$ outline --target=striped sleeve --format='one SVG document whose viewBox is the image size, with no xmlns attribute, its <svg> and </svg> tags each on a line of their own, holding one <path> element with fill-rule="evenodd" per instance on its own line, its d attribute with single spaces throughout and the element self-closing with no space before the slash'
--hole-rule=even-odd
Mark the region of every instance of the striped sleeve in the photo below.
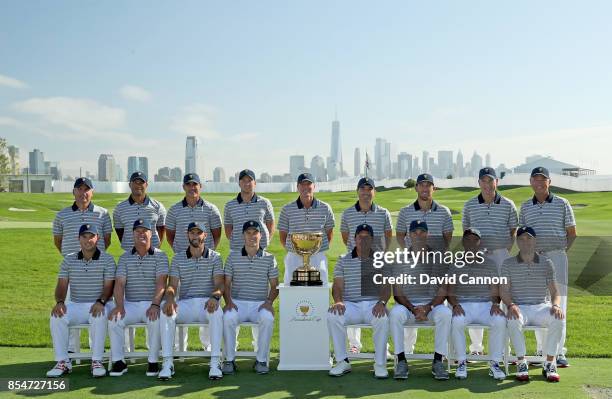
<svg viewBox="0 0 612 399">
<path fill-rule="evenodd" d="M 233 220 L 230 209 L 231 209 L 230 204 L 231 201 L 225 204 L 224 209 L 223 217 L 225 225 L 229 225 L 233 226 Z"/>
<path fill-rule="evenodd" d="M 348 233 L 349 231 L 347 211 L 345 210 L 342 215 L 341 217 L 341 221 L 340 230 L 342 232 Z"/>
<path fill-rule="evenodd" d="M 160 202 L 158 202 L 159 206 L 159 211 L 158 209 L 159 214 L 156 226 L 159 227 L 165 226 L 166 222 L 166 217 L 167 213 L 166 209 L 162 203 Z"/>
<path fill-rule="evenodd" d="M 334 268 L 333 277 L 336 278 L 344 278 L 343 267 L 343 258 L 344 257 L 340 256 Z"/>
<path fill-rule="evenodd" d="M 272 260 L 272 262 L 270 262 L 270 265 L 268 271 L 268 277 L 269 279 L 278 278 L 279 276 L 279 272 L 278 270 L 276 258 L 273 256 L 271 256 Z"/>
<path fill-rule="evenodd" d="M 167 254 L 165 252 L 159 251 L 156 255 L 156 276 L 158 277 L 164 275 L 168 275 L 169 273 L 169 263 Z"/>
<path fill-rule="evenodd" d="M 392 231 L 392 221 L 390 212 L 387 210 L 385 210 L 385 220 L 384 231 Z"/>
<path fill-rule="evenodd" d="M 219 210 L 217 206 L 213 204 L 211 204 L 211 212 L 209 220 L 209 226 L 210 230 L 220 228 L 222 225 L 221 216 Z"/>
<path fill-rule="evenodd" d="M 525 220 L 525 211 L 527 202 L 524 202 L 521 206 L 519 216 L 519 226 L 524 226 L 526 225 Z"/>
<path fill-rule="evenodd" d="M 217 255 L 214 260 L 213 263 L 213 275 L 216 276 L 222 276 L 226 273 L 224 273 L 223 262 L 221 256 Z"/>
<path fill-rule="evenodd" d="M 509 228 L 513 229 L 518 227 L 518 219 L 517 210 L 516 206 L 513 201 L 509 200 L 508 201 L 510 205 L 510 210 L 509 214 L 508 223 Z"/>
<path fill-rule="evenodd" d="M 174 206 L 172 206 L 169 210 L 166 217 L 166 228 L 169 230 L 176 231 L 176 210 Z"/>
<path fill-rule="evenodd" d="M 180 278 L 180 274 L 179 270 L 178 261 L 179 256 L 174 256 L 174 257 L 172 260 L 171 266 L 169 272 L 169 276 L 171 277 Z"/>
<path fill-rule="evenodd" d="M 104 235 L 113 233 L 112 232 L 112 225 L 111 218 L 109 212 L 105 211 L 102 217 L 102 230 Z"/>
<path fill-rule="evenodd" d="M 120 215 L 120 210 L 121 204 L 119 204 L 114 210 L 112 220 L 113 218 L 114 228 L 117 229 L 124 229 L 125 227 Z"/>
<path fill-rule="evenodd" d="M 278 230 L 288 232 L 289 230 L 289 224 L 288 217 L 286 207 L 282 207 L 279 217 L 279 220 L 277 228 Z"/>
<path fill-rule="evenodd" d="M 114 259 L 111 255 L 107 254 L 106 254 L 105 258 L 104 273 L 104 280 L 108 281 L 115 280 L 116 266 Z"/>
<path fill-rule="evenodd" d="M 550 259 L 547 259 L 546 262 L 547 263 L 546 270 L 546 284 L 547 286 L 553 283 L 556 283 L 556 275 L 553 263 Z"/>
<path fill-rule="evenodd" d="M 270 201 L 266 199 L 266 207 L 264 217 L 264 222 L 269 222 L 274 221 L 274 214 L 272 205 L 271 201 Z"/>
<path fill-rule="evenodd" d="M 450 210 L 451 209 L 446 208 L 445 211 L 445 215 L 443 225 L 443 233 L 453 232 L 454 228 L 452 217 Z"/>
<path fill-rule="evenodd" d="M 69 279 L 69 265 L 65 257 L 60 266 L 60 270 L 58 275 L 58 279 L 59 278 Z"/>
<path fill-rule="evenodd" d="M 229 256 L 226 261 L 223 269 L 224 273 L 225 276 L 229 276 L 231 278 L 233 275 L 233 271 L 232 256 Z"/>
<path fill-rule="evenodd" d="M 61 217 L 59 213 L 55 216 L 53 223 L 52 230 L 53 228 L 53 235 L 63 235 L 63 225 Z"/>
<path fill-rule="evenodd" d="M 328 204 L 327 209 L 327 214 L 326 221 L 324 225 L 325 230 L 329 230 L 334 228 L 335 224 L 335 217 L 331 208 Z"/>
<path fill-rule="evenodd" d="M 471 227 L 471 222 L 469 212 L 469 201 L 464 204 L 464 206 L 462 214 L 462 230 L 464 231 L 469 228 Z"/>
<path fill-rule="evenodd" d="M 576 223 L 574 213 L 569 201 L 565 200 L 564 203 L 565 209 L 565 213 L 564 218 L 565 228 L 576 226 Z"/>
<path fill-rule="evenodd" d="M 117 266 L 116 273 L 116 277 L 119 278 L 126 278 L 127 276 L 126 257 L 125 252 L 119 259 Z"/>
<path fill-rule="evenodd" d="M 407 220 L 406 212 L 407 214 L 407 210 L 405 207 L 400 210 L 396 226 L 396 233 L 406 233 L 407 231 L 406 224 Z"/>
</svg>

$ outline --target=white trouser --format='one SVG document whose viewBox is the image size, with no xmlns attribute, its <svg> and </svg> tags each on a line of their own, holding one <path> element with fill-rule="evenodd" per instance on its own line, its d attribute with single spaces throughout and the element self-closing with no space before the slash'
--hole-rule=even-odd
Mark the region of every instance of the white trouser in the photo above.
<svg viewBox="0 0 612 399">
<path fill-rule="evenodd" d="M 69 327 L 80 324 L 89 324 L 92 343 L 92 360 L 102 360 L 107 328 L 107 317 L 110 306 L 106 306 L 104 314 L 94 318 L 90 313 L 90 309 L 94 303 L 82 303 L 70 302 L 66 304 L 66 313 L 61 317 L 50 316 L 50 327 L 55 354 L 55 361 L 65 360 L 69 358 L 68 350 L 69 342 Z"/>
<path fill-rule="evenodd" d="M 151 305 L 151 301 L 142 301 L 134 302 L 124 301 L 125 317 L 111 320 L 108 323 L 111 346 L 111 360 L 114 361 L 124 360 L 125 336 L 126 326 L 137 323 L 147 322 L 147 332 L 148 362 L 153 363 L 157 363 L 161 344 L 160 337 L 159 318 L 154 321 L 149 320 L 146 313 Z"/>
<path fill-rule="evenodd" d="M 287 252 L 284 258 L 285 271 L 284 276 L 284 284 L 289 285 L 293 277 L 293 272 L 304 264 L 303 257 L 293 252 Z M 328 276 L 328 263 L 325 251 L 322 252 L 319 252 L 311 256 L 309 262 L 311 266 L 320 271 L 321 279 L 325 285 L 329 283 Z"/>
<path fill-rule="evenodd" d="M 389 331 L 389 318 L 386 314 L 382 317 L 375 317 L 372 313 L 373 308 L 378 301 L 369 301 L 355 302 L 345 301 L 345 305 L 346 309 L 344 315 L 328 312 L 327 316 L 328 328 L 333 343 L 336 362 L 341 361 L 347 358 L 347 330 L 346 326 L 352 324 L 370 324 L 373 328 L 373 337 L 375 352 L 375 363 L 379 365 L 386 365 L 386 354 L 387 342 Z"/>
<path fill-rule="evenodd" d="M 478 328 L 469 328 L 468 331 L 470 338 L 470 347 L 469 345 L 470 352 L 484 352 L 483 341 L 484 329 Z M 491 250 L 487 251 L 486 255 L 489 260 L 493 262 L 497 267 L 498 275 L 501 271 L 501 267 L 503 263 L 510 255 L 506 248 L 501 248 L 499 249 Z"/>
<path fill-rule="evenodd" d="M 212 313 L 207 312 L 205 305 L 209 298 L 189 298 L 191 299 L 179 300 L 177 303 L 177 312 L 171 316 L 167 316 L 165 313 L 161 312 L 160 323 L 160 332 L 162 347 L 162 355 L 164 359 L 171 358 L 173 354 L 176 326 L 177 323 L 208 323 L 211 334 L 211 357 L 220 357 L 221 353 L 221 346 L 223 327 L 223 313 L 220 306 Z"/>
<path fill-rule="evenodd" d="M 238 309 L 232 309 L 224 313 L 223 317 L 225 361 L 233 361 L 235 357 L 237 326 L 242 322 L 250 322 L 258 324 L 257 361 L 262 362 L 267 362 L 272 335 L 274 327 L 274 315 L 269 311 L 265 309 L 258 309 L 265 301 L 249 301 L 234 299 L 233 302 Z"/>
<path fill-rule="evenodd" d="M 450 334 L 452 313 L 450 309 L 442 303 L 434 307 L 428 315 L 428 321 L 435 323 L 434 344 L 434 351 L 447 357 L 448 353 L 448 338 Z M 406 322 L 415 323 L 415 317 L 413 313 L 408 310 L 404 305 L 396 304 L 391 310 L 389 315 L 391 330 L 394 346 L 394 351 L 395 355 L 405 352 L 404 347 L 404 326 Z M 415 304 L 416 307 L 421 304 Z M 417 328 L 411 328 L 413 331 Z"/>
<path fill-rule="evenodd" d="M 455 350 L 456 360 L 461 361 L 466 360 L 466 349 L 465 328 L 467 324 L 482 324 L 490 326 L 489 339 L 489 353 L 492 361 L 501 362 L 503 359 L 503 348 L 506 329 L 506 318 L 501 315 L 490 315 L 491 302 L 462 302 L 461 306 L 464 311 L 465 315 L 457 316 L 452 316 L 452 323 L 451 327 L 453 344 Z"/>
<path fill-rule="evenodd" d="M 208 326 L 201 326 L 199 332 L 200 340 L 204 349 L 208 348 L 210 345 L 210 335 Z M 251 327 L 252 340 L 252 344 L 255 352 L 257 351 L 258 345 L 257 347 L 258 335 L 258 329 L 256 325 Z M 239 324 L 236 329 L 236 349 L 238 346 L 238 340 L 240 328 Z M 187 347 L 187 343 L 185 341 L 185 347 Z M 187 337 L 187 334 L 184 335 Z"/>
<path fill-rule="evenodd" d="M 526 353 L 525 340 L 522 328 L 528 325 L 534 326 L 547 327 L 547 331 L 543 355 L 555 356 L 557 355 L 563 327 L 563 320 L 557 319 L 550 313 L 551 309 L 551 305 L 546 303 L 534 305 L 518 305 L 522 316 L 518 319 L 512 319 L 507 321 L 507 330 L 517 357 L 523 357 Z"/>
<path fill-rule="evenodd" d="M 560 306 L 566 316 L 563 322 L 563 326 L 559 349 L 559 354 L 565 355 L 567 351 L 565 346 L 566 334 L 567 307 L 568 275 L 568 260 L 566 252 L 563 250 L 547 251 L 543 255 L 551 259 L 554 266 L 560 298 Z M 537 348 L 539 352 L 546 346 L 544 333 L 541 331 L 536 331 L 535 333 Z"/>
</svg>

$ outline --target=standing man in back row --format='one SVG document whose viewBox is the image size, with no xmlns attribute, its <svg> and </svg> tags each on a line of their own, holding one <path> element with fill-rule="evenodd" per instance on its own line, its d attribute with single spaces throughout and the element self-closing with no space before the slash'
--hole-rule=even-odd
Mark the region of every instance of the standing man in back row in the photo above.
<svg viewBox="0 0 612 399">
<path fill-rule="evenodd" d="M 513 201 L 499 194 L 497 190 L 498 182 L 495 170 L 490 167 L 484 167 L 479 172 L 479 184 L 481 191 L 479 195 L 467 201 L 464 206 L 462 219 L 463 231 L 474 228 L 481 232 L 481 247 L 485 252 L 485 256 L 495 263 L 499 273 L 504 260 L 510 256 L 509 252 L 513 246 L 518 225 L 518 216 L 516 207 Z M 484 348 L 482 344 L 484 329 L 468 329 L 471 342 L 469 349 L 471 354 L 482 355 Z"/>
<path fill-rule="evenodd" d="M 543 167 L 536 167 L 531 171 L 530 183 L 534 193 L 534 197 L 522 203 L 519 218 L 521 226 L 530 226 L 537 232 L 536 251 L 542 254 L 553 262 L 559 291 L 561 309 L 566 316 L 567 312 L 568 261 L 567 252 L 576 238 L 576 223 L 573 210 L 568 200 L 550 193 L 550 187 L 551 181 L 549 171 Z M 566 336 L 566 319 L 563 317 L 563 326 L 561 340 L 556 358 L 557 366 L 561 368 L 569 366 L 566 356 L 565 340 Z M 544 334 L 538 330 L 536 336 L 538 355 L 546 347 Z"/>
</svg>

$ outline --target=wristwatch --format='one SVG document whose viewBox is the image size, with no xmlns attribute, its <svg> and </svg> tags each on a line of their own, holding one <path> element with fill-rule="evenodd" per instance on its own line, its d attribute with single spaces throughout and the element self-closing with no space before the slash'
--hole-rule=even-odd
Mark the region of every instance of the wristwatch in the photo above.
<svg viewBox="0 0 612 399">
<path fill-rule="evenodd" d="M 384 307 L 385 305 L 386 307 L 387 302 L 383 300 L 379 300 L 378 303 L 382 303 Z"/>
<path fill-rule="evenodd" d="M 106 303 L 106 301 L 104 299 L 100 298 L 99 298 L 95 301 L 101 303 L 104 307 Z"/>
<path fill-rule="evenodd" d="M 221 298 L 221 296 L 217 295 L 212 295 L 211 297 L 215 299 L 219 302 Z"/>
</svg>

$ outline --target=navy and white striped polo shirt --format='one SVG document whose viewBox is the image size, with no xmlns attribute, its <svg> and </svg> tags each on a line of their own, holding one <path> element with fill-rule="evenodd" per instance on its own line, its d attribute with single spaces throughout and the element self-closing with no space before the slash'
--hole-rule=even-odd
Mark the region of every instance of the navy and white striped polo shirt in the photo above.
<svg viewBox="0 0 612 399">
<path fill-rule="evenodd" d="M 293 250 L 290 234 L 295 233 L 306 233 L 319 232 L 323 233 L 322 245 L 319 252 L 325 251 L 329 248 L 329 244 L 326 232 L 335 227 L 335 218 L 331 208 L 327 203 L 314 198 L 310 208 L 305 208 L 298 196 L 297 200 L 288 204 L 283 207 L 279 216 L 278 230 L 287 232 L 286 247 L 289 252 Z"/>
<path fill-rule="evenodd" d="M 496 192 L 494 199 L 490 204 L 485 203 L 482 193 L 472 198 L 465 203 L 463 211 L 462 223 L 464 231 L 469 228 L 477 228 L 481 233 L 481 247 L 493 250 L 510 247 L 511 242 L 510 229 L 515 229 L 518 225 L 518 219 L 517 210 L 514 202 Z"/>
<path fill-rule="evenodd" d="M 240 250 L 244 245 L 244 239 L 242 231 L 243 224 L 251 220 L 258 221 L 262 227 L 261 231 L 262 237 L 261 236 L 260 246 L 265 249 L 268 245 L 269 241 L 269 232 L 265 223 L 274 221 L 274 216 L 272 204 L 269 200 L 256 194 L 252 198 L 250 202 L 244 201 L 239 192 L 237 197 L 226 203 L 224 210 L 224 224 L 233 226 L 230 242 L 230 250 Z"/>
<path fill-rule="evenodd" d="M 175 237 L 173 245 L 173 249 L 175 253 L 183 252 L 188 248 L 189 244 L 187 234 L 187 227 L 192 222 L 201 222 L 207 229 L 207 237 L 205 241 L 205 247 L 210 248 L 214 248 L 214 242 L 211 230 L 222 227 L 221 216 L 219 210 L 215 205 L 201 198 L 194 207 L 189 206 L 185 198 L 171 207 L 168 212 L 166 220 L 166 228 L 175 232 Z"/>
<path fill-rule="evenodd" d="M 74 252 L 65 256 L 61 265 L 58 278 L 69 279 L 70 301 L 78 303 L 92 303 L 103 296 L 104 281 L 113 281 L 115 277 L 116 266 L 113 257 L 107 253 L 96 249 L 95 253 L 89 261 L 85 260 L 82 251 Z"/>
<path fill-rule="evenodd" d="M 391 216 L 388 210 L 372 202 L 371 208 L 363 212 L 358 200 L 355 205 L 348 208 L 343 212 L 341 219 L 341 224 L 340 228 L 341 232 L 348 233 L 347 248 L 350 252 L 355 246 L 355 232 L 358 226 L 362 224 L 368 224 L 373 228 L 375 242 L 380 246 L 380 250 L 385 250 L 385 231 L 392 231 L 392 225 Z"/>
<path fill-rule="evenodd" d="M 481 277 L 488 278 L 498 277 L 498 271 L 497 266 L 490 258 L 485 258 L 484 262 L 480 264 L 477 263 L 467 264 L 461 267 L 453 265 L 449 266 L 449 276 L 456 276 L 456 284 L 451 287 L 452 291 L 449 295 L 457 298 L 458 302 L 487 302 L 491 301 L 492 293 L 492 289 L 491 284 L 460 283 L 460 275 L 466 275 L 463 277 L 467 282 L 469 278 L 477 278 Z"/>
<path fill-rule="evenodd" d="M 431 301 L 436 295 L 440 285 L 436 283 L 430 283 L 426 280 L 435 277 L 441 277 L 448 273 L 449 268 L 448 265 L 434 261 L 432 257 L 435 253 L 428 251 L 428 262 L 420 262 L 415 265 L 404 263 L 394 265 L 394 276 L 404 275 L 413 277 L 413 282 L 406 280 L 406 284 L 397 284 L 394 288 L 395 293 L 398 288 L 403 296 L 407 297 L 410 302 L 414 304 L 422 304 Z M 412 247 L 408 249 L 412 252 Z"/>
<path fill-rule="evenodd" d="M 404 241 L 406 247 L 411 247 L 411 240 L 408 233 L 411 222 L 417 220 L 426 221 L 428 229 L 428 244 L 432 249 L 441 250 L 445 248 L 446 244 L 443 238 L 443 233 L 452 233 L 454 229 L 451 213 L 449 208 L 434 201 L 433 200 L 429 210 L 423 210 L 419 204 L 417 199 L 415 202 L 402 208 L 399 213 L 397 223 L 396 232 L 406 234 Z"/>
<path fill-rule="evenodd" d="M 116 278 L 125 278 L 125 300 L 130 302 L 145 301 L 151 301 L 155 295 L 156 281 L 159 276 L 165 275 L 169 275 L 169 263 L 167 255 L 158 248 L 151 247 L 143 257 L 139 255 L 135 248 L 124 252 L 119 259 L 116 274 Z"/>
<path fill-rule="evenodd" d="M 162 203 L 148 196 L 146 196 L 142 204 L 135 202 L 130 194 L 129 198 L 118 204 L 113 213 L 113 221 L 115 229 L 125 229 L 121 243 L 121 247 L 126 251 L 131 250 L 134 245 L 133 233 L 132 230 L 134 222 L 139 219 L 142 219 L 149 222 L 152 228 L 152 235 L 151 240 L 152 246 L 159 248 L 161 244 L 158 233 L 155 227 L 160 227 L 165 226 L 166 220 L 166 210 Z"/>
<path fill-rule="evenodd" d="M 521 226 L 528 226 L 534 229 L 537 235 L 536 242 L 536 249 L 539 251 L 564 250 L 567 245 L 567 233 L 566 229 L 576 225 L 573 209 L 568 201 L 564 198 L 550 193 L 543 203 L 539 203 L 535 196 L 531 199 L 524 202 L 521 206 L 519 220 Z"/>
<path fill-rule="evenodd" d="M 61 254 L 65 256 L 71 253 L 80 251 L 79 234 L 80 227 L 84 224 L 90 224 L 96 226 L 100 235 L 97 246 L 101 251 L 105 251 L 104 235 L 112 234 L 112 225 L 110 216 L 108 212 L 105 208 L 95 205 L 92 201 L 84 212 L 78 208 L 75 201 L 72 206 L 64 208 L 58 212 L 53 222 L 53 235 L 62 237 Z"/>
<path fill-rule="evenodd" d="M 201 257 L 197 258 L 192 255 L 189 249 L 177 253 L 172 260 L 172 264 L 170 270 L 169 276 L 179 278 L 179 300 L 194 298 L 208 298 L 215 290 L 214 276 L 224 276 L 222 259 L 219 253 L 206 247 Z"/>
<path fill-rule="evenodd" d="M 501 276 L 507 278 L 513 302 L 519 305 L 529 305 L 540 304 L 548 302 L 547 297 L 549 293 L 548 287 L 552 282 L 556 282 L 556 276 L 553 264 L 551 260 L 547 258 L 535 255 L 533 263 L 528 263 L 523 261 L 519 255 L 505 259 L 501 269 Z"/>
<path fill-rule="evenodd" d="M 278 278 L 279 274 L 275 257 L 271 254 L 260 248 L 255 256 L 249 257 L 244 246 L 241 251 L 232 251 L 226 260 L 224 272 L 225 271 L 226 278 L 231 278 L 231 296 L 233 299 L 249 301 L 266 301 L 269 291 L 269 280 L 273 278 Z"/>
<path fill-rule="evenodd" d="M 362 296 L 362 259 L 357 256 L 356 248 L 353 248 L 353 250 L 339 257 L 334 269 L 333 278 L 343 278 L 343 301 L 353 302 L 372 301 L 377 301 L 379 298 L 375 296 Z"/>
</svg>

